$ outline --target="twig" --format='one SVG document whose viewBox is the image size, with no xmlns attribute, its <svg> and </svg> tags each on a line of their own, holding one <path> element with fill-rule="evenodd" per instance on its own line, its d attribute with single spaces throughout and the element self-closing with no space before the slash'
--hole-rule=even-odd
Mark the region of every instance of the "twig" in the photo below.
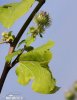
<svg viewBox="0 0 77 100">
<path fill-rule="evenodd" d="M 6 43 L 6 41 L 0 41 L 0 44 Z"/>
<path fill-rule="evenodd" d="M 19 58 L 24 51 L 26 49 L 23 48 L 21 53 L 18 55 L 17 56 L 15 59 L 11 64 L 11 68 L 15 66 L 19 61 Z"/>
</svg>

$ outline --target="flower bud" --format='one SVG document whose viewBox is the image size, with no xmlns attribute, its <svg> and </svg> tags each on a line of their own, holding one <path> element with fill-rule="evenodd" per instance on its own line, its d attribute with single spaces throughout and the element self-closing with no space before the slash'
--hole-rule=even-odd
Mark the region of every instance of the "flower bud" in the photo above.
<svg viewBox="0 0 77 100">
<path fill-rule="evenodd" d="M 66 100 L 74 100 L 75 99 L 75 95 L 73 91 L 69 91 L 65 93 L 65 96 Z"/>
<path fill-rule="evenodd" d="M 16 36 L 12 35 L 12 31 L 8 32 L 3 32 L 2 34 L 3 38 L 1 39 L 7 43 L 13 42 L 15 38 L 15 37 Z"/>
<path fill-rule="evenodd" d="M 51 20 L 50 19 L 49 14 L 46 14 L 48 13 L 43 11 L 41 12 L 35 16 L 35 21 L 36 23 L 46 27 L 50 25 Z"/>
<path fill-rule="evenodd" d="M 7 32 L 3 32 L 2 35 L 4 38 L 8 38 L 8 33 Z"/>
</svg>

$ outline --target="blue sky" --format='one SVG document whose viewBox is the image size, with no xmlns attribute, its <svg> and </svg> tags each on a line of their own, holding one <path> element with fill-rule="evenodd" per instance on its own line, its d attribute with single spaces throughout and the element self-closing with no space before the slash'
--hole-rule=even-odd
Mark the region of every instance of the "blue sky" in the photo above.
<svg viewBox="0 0 77 100">
<path fill-rule="evenodd" d="M 42 10 L 49 12 L 49 13 L 52 18 L 52 27 L 51 25 L 49 29 L 47 29 L 43 39 L 38 38 L 36 42 L 32 45 L 34 46 L 38 46 L 45 43 L 50 39 L 54 41 L 55 42 L 55 46 L 52 49 L 53 54 L 53 58 L 50 64 L 50 67 L 53 73 L 53 74 L 57 81 L 57 85 L 61 87 L 61 89 L 56 93 L 52 95 L 44 95 L 33 92 L 31 88 L 31 84 L 30 84 L 25 87 L 22 86 L 17 83 L 17 78 L 15 74 L 15 67 L 10 71 L 5 82 L 2 92 L 1 96 L 5 96 L 10 93 L 18 93 L 24 96 L 25 98 L 25 100 L 57 100 L 57 99 L 61 100 L 65 100 L 64 97 L 64 93 L 72 84 L 76 79 L 77 81 L 77 0 L 47 0 L 47 1 L 41 9 Z M 5 29 L 0 23 L 0 39 L 1 37 L 1 33 L 4 31 L 8 31 L 12 30 L 15 35 L 19 30 L 23 24 L 25 19 L 27 19 L 27 18 L 32 10 L 31 11 L 17 21 L 10 29 Z M 4 45 L 0 45 L 0 76 L 2 72 L 4 66 L 5 56 L 7 53 L 9 45 L 6 46 L 5 43 Z M 0 5 L 4 4 L 5 3 L 10 2 L 10 1 L 10 0 L 4 0 L 0 0 Z M 24 38 L 24 37 L 26 33 L 29 28 L 28 26 L 28 28 L 24 34 L 22 38 Z M 32 21 L 30 25 L 30 26 L 33 25 Z M 11 0 L 11 1 L 14 1 L 16 0 Z M 32 9 L 34 8 L 33 6 Z M 1 98 L 0 100 L 2 100 Z"/>
</svg>

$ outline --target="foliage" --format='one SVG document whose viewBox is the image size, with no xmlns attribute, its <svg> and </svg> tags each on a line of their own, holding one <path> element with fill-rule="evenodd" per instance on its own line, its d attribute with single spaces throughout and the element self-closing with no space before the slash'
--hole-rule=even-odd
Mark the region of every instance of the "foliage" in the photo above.
<svg viewBox="0 0 77 100">
<path fill-rule="evenodd" d="M 37 92 L 46 94 L 51 93 L 49 94 L 53 93 L 54 88 L 55 90 L 56 84 L 56 80 L 53 78 L 52 73 L 49 68 L 48 64 L 50 61 L 52 57 L 52 55 L 49 49 L 54 45 L 54 42 L 49 41 L 49 42 L 42 46 L 34 49 L 35 50 L 32 50 L 26 53 L 24 53 L 20 56 L 19 60 L 19 64 L 17 68 L 16 69 L 16 73 L 18 77 L 18 82 L 23 85 L 24 85 L 28 84 L 31 79 L 35 80 L 34 81 L 32 85 L 32 89 Z"/>
<path fill-rule="evenodd" d="M 21 0 L 23 1 L 19 2 L 8 4 L 1 6 L 0 7 L 0 21 L 6 28 L 10 28 L 14 23 L 14 22 L 28 11 L 34 2 L 34 0 Z"/>
<path fill-rule="evenodd" d="M 59 90 L 59 87 L 56 86 L 56 80 L 53 76 L 51 71 L 49 67 L 49 64 L 52 58 L 52 54 L 50 50 L 54 45 L 54 43 L 53 41 L 49 41 L 45 44 L 39 47 L 35 48 L 30 45 L 35 41 L 37 36 L 41 36 L 39 37 L 43 38 L 43 35 L 46 29 L 50 26 L 51 22 L 51 21 L 50 17 L 48 13 L 44 11 L 37 13 L 36 16 L 35 15 L 34 20 L 35 26 L 31 26 L 28 32 L 27 31 L 27 35 L 26 39 L 21 40 L 18 44 L 18 48 L 21 44 L 24 44 L 24 48 L 23 48 L 16 50 L 15 48 L 17 44 L 15 45 L 14 43 L 16 42 L 13 40 L 17 39 L 12 33 L 12 31 L 8 32 L 3 32 L 2 35 L 2 40 L 0 44 L 5 43 L 9 43 L 10 45 L 10 49 L 11 47 L 13 48 L 12 52 L 7 55 L 6 58 L 6 65 L 10 65 L 10 69 L 14 65 L 18 63 L 18 66 L 16 68 L 16 74 L 18 77 L 18 83 L 20 83 L 22 85 L 26 85 L 31 81 L 29 80 L 33 80 L 32 87 L 32 89 L 36 92 L 38 92 L 44 94 L 50 94 L 54 93 Z M 26 13 L 30 8 L 34 2 L 34 0 L 21 0 L 21 2 L 8 4 L 1 6 L 0 7 L 0 21 L 4 26 L 8 28 L 12 26 L 16 20 Z M 12 62 L 12 60 L 14 57 L 15 59 Z M 20 37 L 19 34 L 16 36 Z M 39 0 L 35 0 L 37 1 Z"/>
</svg>

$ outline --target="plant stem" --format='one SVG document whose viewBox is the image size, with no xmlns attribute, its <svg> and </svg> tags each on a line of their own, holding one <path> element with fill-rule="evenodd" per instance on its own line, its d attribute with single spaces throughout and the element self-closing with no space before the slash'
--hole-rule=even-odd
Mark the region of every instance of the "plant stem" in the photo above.
<svg viewBox="0 0 77 100">
<path fill-rule="evenodd" d="M 5 63 L 4 69 L 0 80 L 0 94 L 3 86 L 8 73 L 11 67 L 10 68 L 8 63 Z"/>
<path fill-rule="evenodd" d="M 34 18 L 35 15 L 39 10 L 45 2 L 45 0 L 39 0 L 39 3 L 38 4 L 33 11 L 29 17 L 20 30 L 16 37 L 14 41 L 11 45 L 9 51 L 9 53 L 12 53 L 14 50 L 21 37 L 28 26 L 33 18 Z M 12 65 L 10 62 L 8 65 L 8 62 L 5 62 L 4 70 L 3 70 L 0 80 L 0 93 L 1 93 L 5 80 L 9 71 L 12 67 L 15 67 L 13 66 L 17 63 L 15 62 L 17 60 L 15 58 L 15 61 L 14 60 Z M 18 60 L 18 57 L 17 58 Z"/>
<path fill-rule="evenodd" d="M 8 73 L 11 68 L 11 63 L 5 62 L 5 64 L 2 74 L 0 78 L 0 93 L 1 93 L 4 83 Z M 10 48 L 8 54 L 11 54 L 13 51 L 14 50 L 12 46 L 10 44 Z"/>
</svg>

